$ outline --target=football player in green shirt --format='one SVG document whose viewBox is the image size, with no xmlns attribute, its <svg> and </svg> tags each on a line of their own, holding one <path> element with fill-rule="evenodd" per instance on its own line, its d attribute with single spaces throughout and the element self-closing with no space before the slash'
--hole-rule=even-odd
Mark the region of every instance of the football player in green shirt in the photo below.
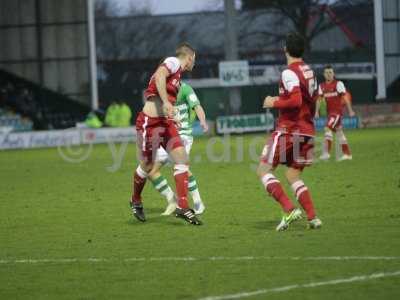
<svg viewBox="0 0 400 300">
<path fill-rule="evenodd" d="M 208 125 L 206 119 L 205 113 L 196 94 L 191 86 L 182 82 L 175 105 L 177 113 L 178 127 L 179 134 L 188 155 L 189 156 L 193 142 L 192 126 L 195 119 L 198 118 L 204 132 L 208 132 Z M 161 147 L 157 150 L 155 162 L 152 170 L 149 174 L 149 178 L 158 192 L 166 198 L 168 205 L 166 209 L 162 215 L 170 215 L 176 210 L 176 204 L 175 195 L 164 176 L 160 173 L 160 169 L 169 161 L 168 153 Z M 189 182 L 188 184 L 189 192 L 194 203 L 194 208 L 195 214 L 203 214 L 205 207 L 201 199 L 196 179 L 193 174 L 189 171 Z"/>
</svg>

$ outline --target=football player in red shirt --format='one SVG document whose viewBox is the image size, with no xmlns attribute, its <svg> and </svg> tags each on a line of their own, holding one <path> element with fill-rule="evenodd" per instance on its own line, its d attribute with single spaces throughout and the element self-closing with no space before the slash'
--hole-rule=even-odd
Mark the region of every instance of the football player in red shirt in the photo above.
<svg viewBox="0 0 400 300">
<path fill-rule="evenodd" d="M 136 121 L 137 141 L 137 149 L 140 163 L 135 172 L 133 182 L 133 194 L 130 202 L 133 214 L 137 219 L 143 222 L 146 220 L 143 208 L 141 193 L 145 185 L 148 174 L 152 170 L 156 155 L 157 149 L 161 146 L 167 151 L 174 163 L 174 174 L 177 198 L 177 208 L 175 212 L 176 217 L 181 218 L 193 225 L 201 225 L 201 221 L 196 217 L 193 210 L 189 208 L 187 199 L 188 191 L 188 182 L 189 160 L 177 129 L 176 110 L 174 106 L 180 85 L 181 73 L 192 70 L 195 62 L 195 51 L 189 44 L 183 43 L 176 48 L 176 57 L 168 57 L 160 64 L 155 72 L 150 79 L 148 87 L 145 92 L 146 101 L 142 111 L 139 114 Z"/>
<path fill-rule="evenodd" d="M 274 108 L 280 111 L 275 130 L 270 137 L 263 151 L 257 173 L 267 191 L 281 206 L 284 212 L 283 218 L 275 230 L 280 231 L 286 230 L 293 221 L 301 218 L 301 210 L 295 207 L 285 192 L 279 180 L 274 176 L 273 172 L 278 165 L 282 164 L 287 166 L 286 177 L 299 203 L 307 214 L 309 228 L 315 229 L 322 226 L 322 222 L 316 215 L 309 190 L 300 177 L 304 168 L 312 164 L 313 140 L 315 133 L 314 122 L 317 82 L 313 71 L 302 59 L 304 48 L 304 39 L 296 33 L 290 33 L 286 38 L 285 52 L 288 66 L 282 73 L 279 88 L 279 97 L 267 96 L 264 101 L 264 108 Z"/>
<path fill-rule="evenodd" d="M 320 101 L 326 101 L 327 113 L 327 121 L 325 129 L 323 153 L 320 157 L 321 160 L 328 160 L 330 157 L 330 151 L 332 147 L 333 135 L 334 131 L 341 146 L 342 154 L 338 159 L 338 161 L 347 160 L 351 160 L 352 158 L 351 152 L 346 138 L 344 134 L 342 126 L 343 108 L 343 103 L 345 104 L 349 113 L 352 118 L 355 114 L 352 108 L 351 102 L 351 98 L 342 81 L 337 80 L 332 66 L 329 65 L 324 68 L 324 74 L 325 82 L 321 83 L 318 90 L 319 99 L 317 103 L 316 113 L 315 117 L 319 117 L 319 111 Z"/>
</svg>

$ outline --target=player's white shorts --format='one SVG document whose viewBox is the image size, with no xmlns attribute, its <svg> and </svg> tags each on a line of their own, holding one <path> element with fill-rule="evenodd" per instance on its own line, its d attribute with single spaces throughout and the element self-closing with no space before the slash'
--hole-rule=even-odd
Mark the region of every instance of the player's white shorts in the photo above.
<svg viewBox="0 0 400 300">
<path fill-rule="evenodd" d="M 155 161 L 163 164 L 169 162 L 173 161 L 170 159 L 168 154 L 164 148 L 161 147 L 157 149 Z M 185 148 L 187 154 L 189 157 L 193 142 L 193 137 L 186 136 L 182 136 L 182 134 L 180 137 Z"/>
</svg>

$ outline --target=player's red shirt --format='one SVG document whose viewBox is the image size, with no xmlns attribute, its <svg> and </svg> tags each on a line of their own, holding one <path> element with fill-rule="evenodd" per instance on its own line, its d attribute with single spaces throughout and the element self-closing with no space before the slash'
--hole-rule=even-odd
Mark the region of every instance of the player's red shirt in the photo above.
<svg viewBox="0 0 400 300">
<path fill-rule="evenodd" d="M 342 98 L 346 93 L 346 89 L 342 81 L 334 80 L 331 82 L 325 82 L 320 84 L 318 94 L 323 97 L 324 97 L 327 104 L 327 115 L 342 115 L 343 109 L 343 103 Z"/>
<path fill-rule="evenodd" d="M 173 104 L 176 102 L 176 98 L 180 87 L 180 82 L 182 70 L 179 59 L 175 57 L 167 57 L 164 61 L 160 66 L 164 66 L 169 70 L 169 75 L 166 79 L 166 87 L 169 101 Z M 154 73 L 150 80 L 147 88 L 144 94 L 147 101 L 151 97 L 155 96 L 159 96 L 159 94 L 156 85 Z"/>
<path fill-rule="evenodd" d="M 280 100 L 289 100 L 292 94 L 300 92 L 301 94 L 301 105 L 298 107 L 279 108 L 279 117 L 277 123 L 277 130 L 282 132 L 293 133 L 310 136 L 314 136 L 315 132 L 314 120 L 317 83 L 313 70 L 306 64 L 302 61 L 290 64 L 287 69 L 283 71 L 279 85 Z"/>
</svg>

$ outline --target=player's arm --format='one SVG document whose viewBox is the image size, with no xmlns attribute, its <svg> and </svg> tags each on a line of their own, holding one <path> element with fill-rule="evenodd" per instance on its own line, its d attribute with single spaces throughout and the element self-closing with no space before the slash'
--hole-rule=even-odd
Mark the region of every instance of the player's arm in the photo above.
<svg viewBox="0 0 400 300">
<path fill-rule="evenodd" d="M 289 99 L 283 99 L 280 97 L 276 100 L 273 102 L 273 106 L 271 107 L 280 109 L 285 108 L 297 108 L 301 106 L 302 102 L 302 97 L 301 93 L 300 88 L 295 88 L 291 93 L 290 91 Z"/>
<path fill-rule="evenodd" d="M 319 118 L 320 113 L 319 115 L 321 105 L 321 101 L 325 101 L 324 97 L 323 96 L 323 92 L 320 84 L 318 88 L 318 93 L 317 97 L 315 113 L 315 118 Z"/>
<path fill-rule="evenodd" d="M 196 106 L 195 105 L 194 109 L 197 116 L 199 120 L 204 132 L 207 132 L 209 128 L 208 129 L 208 124 L 206 120 L 206 117 L 205 112 L 201 105 L 200 104 Z"/>
<path fill-rule="evenodd" d="M 291 70 L 286 70 L 282 72 L 282 82 L 285 88 L 289 93 L 289 98 L 284 98 L 280 96 L 278 97 L 273 97 L 269 96 L 265 98 L 263 108 L 276 108 L 280 109 L 291 108 L 297 108 L 301 106 L 302 102 L 302 97 L 300 88 L 300 84 L 298 76 Z"/>
<path fill-rule="evenodd" d="M 161 65 L 157 70 L 154 76 L 155 76 L 155 81 L 158 93 L 163 103 L 164 108 L 166 113 L 167 113 L 168 117 L 173 118 L 174 116 L 174 108 L 170 102 L 169 103 L 168 96 L 166 86 L 166 82 L 167 78 L 169 75 L 169 71 L 166 66 Z"/>
<path fill-rule="evenodd" d="M 291 93 L 289 99 L 284 99 L 280 97 L 267 96 L 264 100 L 263 108 L 276 108 L 280 109 L 285 108 L 297 108 L 301 106 L 302 102 L 302 96 L 300 90 Z"/>
<path fill-rule="evenodd" d="M 354 111 L 353 111 L 350 99 L 343 82 L 342 81 L 338 81 L 336 88 L 338 93 L 341 95 L 342 95 L 342 100 L 345 104 L 349 114 L 352 118 L 355 114 Z"/>
<path fill-rule="evenodd" d="M 209 128 L 208 129 L 208 124 L 206 120 L 206 115 L 204 110 L 201 105 L 199 100 L 192 87 L 186 84 L 185 87 L 186 96 L 186 100 L 189 106 L 189 109 L 193 109 L 194 110 L 196 115 L 199 120 L 204 132 L 207 132 Z"/>
<path fill-rule="evenodd" d="M 356 116 L 355 115 L 355 113 L 352 107 L 351 101 L 349 96 L 348 93 L 345 93 L 342 97 L 343 100 L 345 104 L 350 117 Z"/>
<path fill-rule="evenodd" d="M 313 117 L 318 118 L 319 118 L 320 102 L 321 101 L 322 101 L 320 97 L 318 97 L 316 103 L 315 112 L 315 116 Z"/>
</svg>

